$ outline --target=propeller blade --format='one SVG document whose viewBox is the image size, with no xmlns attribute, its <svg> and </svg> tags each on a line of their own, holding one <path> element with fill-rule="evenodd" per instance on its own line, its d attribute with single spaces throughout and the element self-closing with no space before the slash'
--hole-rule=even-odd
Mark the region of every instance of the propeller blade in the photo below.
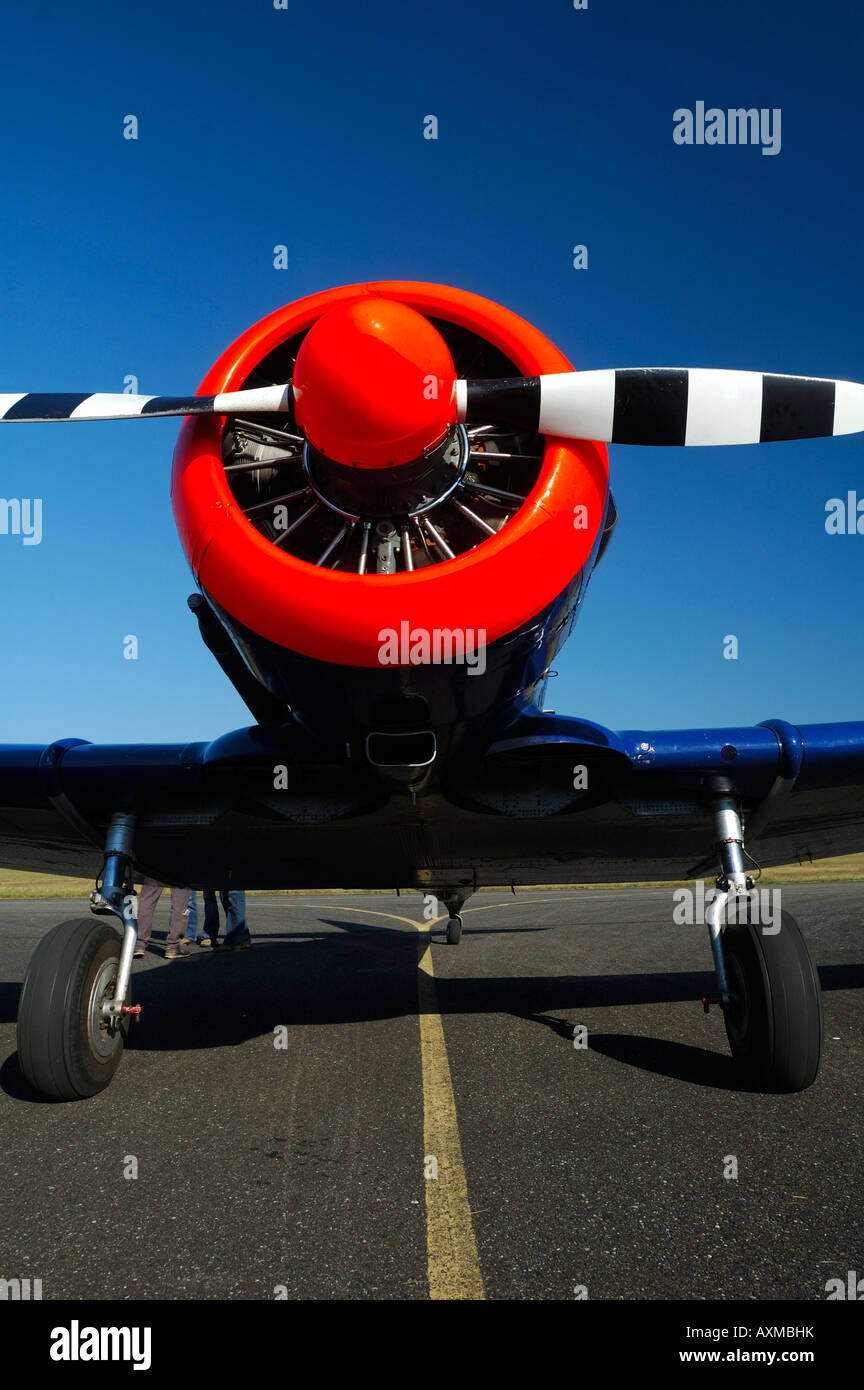
<svg viewBox="0 0 864 1390">
<path fill-rule="evenodd" d="M 537 377 L 456 382 L 457 418 L 499 421 L 553 436 L 642 445 L 675 446 L 744 444 L 845 434 L 864 430 L 864 386 L 854 382 L 720 369 L 686 368 L 630 368 L 561 373 Z M 215 414 L 289 413 L 295 401 L 291 384 L 204 396 L 170 397 L 104 393 L 86 394 L 0 394 L 0 423 L 98 420 Z"/>
<path fill-rule="evenodd" d="M 177 397 L 106 393 L 84 394 L 0 394 L 0 422 L 36 422 L 94 420 L 112 420 L 132 418 L 217 414 L 289 412 L 293 404 L 293 391 L 290 383 L 209 396 L 195 396 Z"/>
<path fill-rule="evenodd" d="M 509 380 L 457 381 L 457 417 L 501 421 L 544 434 L 622 444 L 673 446 L 733 445 L 840 435 L 864 430 L 864 385 L 847 381 L 731 370 L 695 368 L 630 368 L 573 372 Z"/>
</svg>

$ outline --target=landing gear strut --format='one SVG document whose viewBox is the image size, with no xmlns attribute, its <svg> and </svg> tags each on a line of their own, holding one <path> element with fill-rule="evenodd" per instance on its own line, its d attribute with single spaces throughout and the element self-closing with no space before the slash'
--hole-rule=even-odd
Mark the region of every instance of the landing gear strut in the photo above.
<svg viewBox="0 0 864 1390">
<path fill-rule="evenodd" d="M 111 818 L 106 841 L 103 884 L 91 896 L 91 912 L 119 917 L 123 928 L 123 939 L 109 922 L 78 917 L 58 924 L 40 943 L 30 961 L 22 990 L 17 1027 L 18 1060 L 26 1080 L 47 1099 L 70 1100 L 93 1096 L 108 1086 L 120 1063 L 129 1020 L 141 1010 L 129 1004 L 129 983 L 137 930 L 131 851 L 134 816 L 119 813 Z"/>
<path fill-rule="evenodd" d="M 455 889 L 448 888 L 437 893 L 437 897 L 446 907 L 448 911 L 448 920 L 446 930 L 446 944 L 457 945 L 461 942 L 463 926 L 463 920 L 460 914 L 466 900 L 471 895 L 470 890 L 465 892 Z"/>
<path fill-rule="evenodd" d="M 711 805 L 721 870 L 716 883 L 716 893 L 706 912 L 726 1032 L 733 1058 L 752 1084 L 774 1091 L 798 1091 L 811 1085 L 819 1069 L 823 1030 L 822 1002 L 818 978 L 796 920 L 785 910 L 771 916 L 771 921 L 761 921 L 758 903 L 750 898 L 754 880 L 744 873 L 743 834 L 737 803 L 728 783 L 719 785 Z M 733 920 L 722 922 L 729 903 L 734 904 Z"/>
</svg>

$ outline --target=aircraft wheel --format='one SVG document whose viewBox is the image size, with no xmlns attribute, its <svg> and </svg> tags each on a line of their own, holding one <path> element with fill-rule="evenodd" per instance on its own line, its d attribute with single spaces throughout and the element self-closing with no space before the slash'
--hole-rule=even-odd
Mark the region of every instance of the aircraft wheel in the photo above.
<svg viewBox="0 0 864 1390">
<path fill-rule="evenodd" d="M 459 944 L 461 940 L 462 934 L 463 923 L 461 915 L 456 914 L 449 917 L 447 925 L 447 933 L 446 937 L 447 943 L 452 945 Z"/>
<path fill-rule="evenodd" d="M 806 1089 L 814 1080 L 819 1068 L 823 1031 L 822 1001 L 818 977 L 796 920 L 787 912 L 781 911 L 779 933 L 766 935 L 758 924 L 750 920 L 723 926 L 722 940 L 731 1000 L 723 1014 L 732 1056 L 752 1082 L 766 1089 L 786 1092 Z"/>
<path fill-rule="evenodd" d="M 21 995 L 17 1027 L 17 1043 L 20 1066 L 28 1082 L 45 1097 L 54 1100 L 72 1100 L 92 1096 L 108 1086 L 121 1061 L 128 1020 L 107 1024 L 100 1013 L 103 1000 L 112 997 L 119 963 L 121 936 L 109 923 L 91 918 L 70 919 L 56 926 L 41 941 L 29 963 Z"/>
</svg>

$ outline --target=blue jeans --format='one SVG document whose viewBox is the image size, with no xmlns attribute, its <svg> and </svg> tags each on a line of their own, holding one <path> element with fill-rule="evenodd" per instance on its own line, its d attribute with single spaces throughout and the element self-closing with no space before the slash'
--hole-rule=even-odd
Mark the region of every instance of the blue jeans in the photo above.
<svg viewBox="0 0 864 1390">
<path fill-rule="evenodd" d="M 244 890 L 221 890 L 218 895 L 226 915 L 225 946 L 237 946 L 251 941 L 251 937 L 246 921 L 246 896 Z M 218 940 L 220 925 L 216 890 L 204 890 L 204 934 L 214 946 Z M 196 908 L 196 928 L 197 926 L 197 906 Z"/>
<path fill-rule="evenodd" d="M 191 890 L 189 896 L 187 915 L 187 927 L 185 935 L 185 940 L 195 943 L 198 938 L 198 913 L 197 890 Z"/>
</svg>

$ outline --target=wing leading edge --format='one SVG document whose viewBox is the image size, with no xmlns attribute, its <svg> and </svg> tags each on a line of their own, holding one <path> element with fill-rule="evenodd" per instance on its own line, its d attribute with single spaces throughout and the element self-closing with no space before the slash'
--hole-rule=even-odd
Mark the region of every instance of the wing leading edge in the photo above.
<svg viewBox="0 0 864 1390">
<path fill-rule="evenodd" d="M 219 887 L 229 880 L 248 888 L 427 887 L 452 880 L 481 885 L 671 880 L 709 874 L 714 861 L 709 800 L 720 778 L 740 801 L 748 850 L 763 867 L 864 850 L 864 722 L 800 725 L 774 719 L 753 727 L 614 732 L 586 721 L 536 712 L 525 715 L 495 741 L 443 769 L 439 789 L 413 806 L 405 796 L 392 795 L 371 770 L 338 749 L 320 746 L 295 727 L 241 729 L 211 743 L 96 745 L 69 738 L 46 746 L 0 745 L 0 867 L 43 873 L 96 875 L 107 818 L 117 809 L 137 812 L 136 855 L 141 871 L 167 882 Z M 284 786 L 273 786 L 276 766 L 285 766 Z"/>
</svg>

